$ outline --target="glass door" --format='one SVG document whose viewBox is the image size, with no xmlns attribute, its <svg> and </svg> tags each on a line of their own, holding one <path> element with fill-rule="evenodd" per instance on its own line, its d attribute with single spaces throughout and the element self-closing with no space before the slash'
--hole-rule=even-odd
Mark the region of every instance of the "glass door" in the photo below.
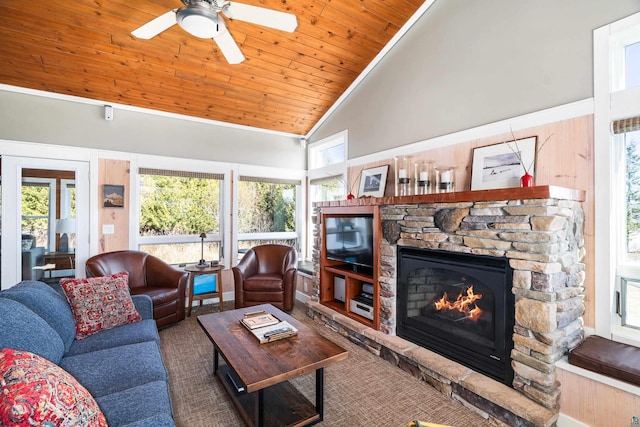
<svg viewBox="0 0 640 427">
<path fill-rule="evenodd" d="M 84 162 L 23 158 L 8 156 L 2 156 L 2 247 L 0 260 L 1 282 L 3 290 L 22 280 L 37 280 L 45 282 L 57 288 L 62 277 L 76 277 L 77 265 L 83 265 L 88 255 L 88 196 L 89 184 L 88 163 Z"/>
</svg>

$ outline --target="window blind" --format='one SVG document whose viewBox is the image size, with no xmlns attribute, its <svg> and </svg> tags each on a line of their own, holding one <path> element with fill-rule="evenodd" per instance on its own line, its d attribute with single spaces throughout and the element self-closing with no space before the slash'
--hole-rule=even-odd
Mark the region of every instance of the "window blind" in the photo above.
<svg viewBox="0 0 640 427">
<path fill-rule="evenodd" d="M 42 182 L 26 182 L 24 181 L 20 184 L 24 187 L 50 187 L 50 183 Z"/>
<path fill-rule="evenodd" d="M 639 117 L 635 117 L 624 119 L 614 121 L 612 125 L 612 129 L 614 134 L 619 134 L 636 131 L 640 130 L 640 115 Z"/>
<path fill-rule="evenodd" d="M 216 173 L 194 172 L 185 171 L 167 170 L 161 169 L 143 168 L 139 168 L 139 174 L 150 175 L 162 176 L 177 177 L 190 178 L 209 179 L 224 180 L 224 174 Z"/>
<path fill-rule="evenodd" d="M 330 176 L 319 178 L 317 178 L 310 180 L 310 185 L 321 185 L 326 183 L 335 182 L 340 182 L 344 181 L 342 175 L 333 175 L 335 176 Z"/>
<path fill-rule="evenodd" d="M 240 181 L 249 182 L 257 182 L 277 184 L 294 185 L 301 185 L 301 180 L 289 179 L 270 178 L 262 177 L 240 176 L 239 179 Z"/>
</svg>

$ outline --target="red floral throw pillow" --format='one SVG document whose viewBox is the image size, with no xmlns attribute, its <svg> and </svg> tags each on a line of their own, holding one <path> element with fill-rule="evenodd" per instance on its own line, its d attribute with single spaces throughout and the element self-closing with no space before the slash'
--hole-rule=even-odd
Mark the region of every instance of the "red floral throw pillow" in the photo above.
<svg viewBox="0 0 640 427">
<path fill-rule="evenodd" d="M 125 324 L 140 321 L 141 317 L 133 303 L 128 285 L 128 272 L 122 272 L 107 276 L 91 278 L 64 279 L 60 282 L 73 313 L 76 325 L 76 339 L 82 339 L 102 330 L 108 329 Z"/>
<path fill-rule="evenodd" d="M 32 427 L 30 426 L 59 427 L 86 426 L 106 427 L 107 423 L 105 418 L 93 397 L 89 393 L 75 378 L 61 368 L 40 356 L 25 351 L 3 348 L 0 352 L 0 425 L 5 426 Z"/>
</svg>

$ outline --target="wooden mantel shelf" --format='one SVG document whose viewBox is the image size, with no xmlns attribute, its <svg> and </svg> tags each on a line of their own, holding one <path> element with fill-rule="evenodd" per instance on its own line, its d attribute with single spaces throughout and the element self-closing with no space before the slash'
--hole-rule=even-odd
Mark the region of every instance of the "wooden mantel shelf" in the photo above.
<svg viewBox="0 0 640 427">
<path fill-rule="evenodd" d="M 511 200 L 532 199 L 558 199 L 584 202 L 586 191 L 556 186 L 533 186 L 535 187 L 497 189 L 455 192 L 393 197 L 386 197 L 376 198 L 370 197 L 347 200 L 324 202 L 316 202 L 312 205 L 316 207 L 371 206 L 409 204 L 430 203 L 448 203 L 465 202 Z"/>
</svg>

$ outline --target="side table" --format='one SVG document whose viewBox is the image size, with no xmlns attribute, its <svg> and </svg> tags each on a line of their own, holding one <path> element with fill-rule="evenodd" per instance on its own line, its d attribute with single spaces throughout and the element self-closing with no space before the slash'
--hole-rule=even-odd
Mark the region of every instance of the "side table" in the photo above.
<svg viewBox="0 0 640 427">
<path fill-rule="evenodd" d="M 219 298 L 219 310 L 223 312 L 223 297 L 221 273 L 225 265 L 219 264 L 215 266 L 198 267 L 197 265 L 192 265 L 185 267 L 185 271 L 189 273 L 188 288 L 189 288 L 188 309 L 188 318 L 191 315 L 193 300 L 200 301 L 200 306 L 202 306 L 202 301 L 205 299 L 217 297 Z M 214 292 L 208 292 L 194 295 L 194 278 L 197 276 L 206 274 L 216 274 L 216 287 Z"/>
</svg>

